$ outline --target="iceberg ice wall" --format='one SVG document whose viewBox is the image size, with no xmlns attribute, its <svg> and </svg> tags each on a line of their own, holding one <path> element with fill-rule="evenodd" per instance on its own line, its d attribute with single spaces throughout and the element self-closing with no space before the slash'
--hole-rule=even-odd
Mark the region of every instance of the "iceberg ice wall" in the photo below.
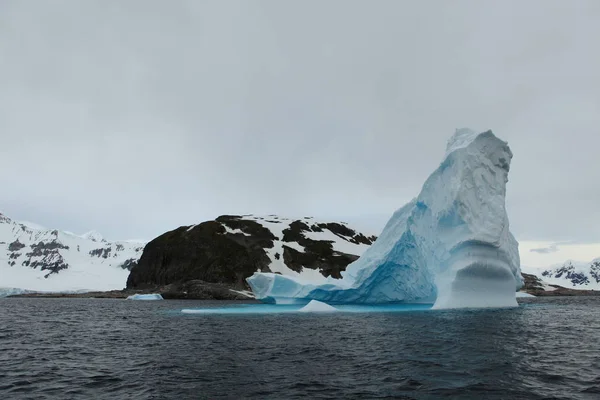
<svg viewBox="0 0 600 400">
<path fill-rule="evenodd" d="M 257 298 L 266 301 L 281 303 L 305 302 L 315 300 L 331 303 L 353 303 L 424 302 L 435 303 L 433 308 L 516 306 L 515 292 L 522 284 L 517 241 L 510 232 L 505 205 L 506 186 L 512 154 L 506 142 L 500 140 L 490 131 L 479 133 L 466 129 L 457 130 L 449 142 L 444 160 L 426 181 L 419 196 L 395 212 L 378 239 L 358 260 L 348 266 L 341 279 L 328 278 L 321 284 L 305 283 L 293 277 L 269 273 L 256 273 L 247 280 Z"/>
</svg>

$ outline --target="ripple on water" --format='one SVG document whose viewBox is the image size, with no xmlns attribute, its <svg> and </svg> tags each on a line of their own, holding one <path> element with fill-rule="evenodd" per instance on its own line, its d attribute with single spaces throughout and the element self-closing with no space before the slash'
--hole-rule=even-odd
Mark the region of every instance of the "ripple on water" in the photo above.
<svg viewBox="0 0 600 400">
<path fill-rule="evenodd" d="M 168 301 L 153 303 L 82 299 L 0 299 L 0 398 L 15 399 L 90 399 L 184 399 L 377 398 L 541 399 L 545 398 L 598 399 L 600 391 L 600 341 L 596 338 L 600 327 L 600 298 L 556 298 L 552 299 L 524 299 L 519 309 L 492 310 L 430 311 L 404 309 L 400 312 L 358 313 L 345 312 L 323 315 L 309 315 L 296 313 L 251 315 L 183 315 L 181 309 L 220 307 L 224 303 Z"/>
</svg>

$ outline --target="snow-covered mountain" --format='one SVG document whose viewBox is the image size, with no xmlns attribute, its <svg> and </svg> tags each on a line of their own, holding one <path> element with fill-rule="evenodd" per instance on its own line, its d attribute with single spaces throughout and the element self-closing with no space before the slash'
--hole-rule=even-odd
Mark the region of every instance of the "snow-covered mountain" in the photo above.
<svg viewBox="0 0 600 400">
<path fill-rule="evenodd" d="M 47 229 L 31 223 L 15 221 L 0 213 L 0 291 L 15 288 L 37 291 L 64 291 L 99 290 L 111 290 L 124 288 L 130 270 L 140 257 L 145 243 L 133 242 L 108 242 L 98 232 L 92 231 L 80 236 L 69 232 Z"/>
<path fill-rule="evenodd" d="M 600 290 L 600 257 L 588 263 L 569 260 L 562 264 L 556 265 L 544 270 L 538 271 L 537 275 L 550 284 L 554 284 L 569 288 L 585 290 Z"/>
</svg>

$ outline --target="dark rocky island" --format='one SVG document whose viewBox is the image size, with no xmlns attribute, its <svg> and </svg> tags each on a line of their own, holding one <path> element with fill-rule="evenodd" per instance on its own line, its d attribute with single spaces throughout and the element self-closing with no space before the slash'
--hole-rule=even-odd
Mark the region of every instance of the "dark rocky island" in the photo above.
<svg viewBox="0 0 600 400">
<path fill-rule="evenodd" d="M 161 293 L 166 298 L 227 299 L 237 298 L 249 299 L 244 292 L 250 290 L 244 280 L 256 271 L 280 273 L 274 266 L 283 267 L 300 274 L 307 269 L 317 271 L 324 276 L 340 278 L 347 265 L 358 258 L 357 253 L 371 244 L 377 238 L 359 233 L 342 223 L 318 222 L 311 218 L 292 220 L 277 217 L 231 216 L 223 216 L 194 226 L 184 226 L 161 235 L 147 244 L 139 261 L 132 269 L 127 282 L 127 291 L 153 291 Z M 339 249 L 342 244 L 354 253 L 344 252 Z M 314 239 L 320 236 L 331 239 Z"/>
</svg>

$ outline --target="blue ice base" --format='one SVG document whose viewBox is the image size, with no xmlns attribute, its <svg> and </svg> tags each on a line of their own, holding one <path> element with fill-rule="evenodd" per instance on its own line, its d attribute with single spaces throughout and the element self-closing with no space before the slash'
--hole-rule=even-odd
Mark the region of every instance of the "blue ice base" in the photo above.
<svg viewBox="0 0 600 400">
<path fill-rule="evenodd" d="M 185 314 L 269 314 L 292 313 L 299 313 L 301 308 L 306 304 L 240 304 L 238 305 L 230 305 L 223 307 L 184 309 L 180 311 Z M 340 305 L 333 305 L 339 312 L 356 313 L 384 313 L 431 310 L 433 304 L 402 304 L 390 303 L 392 304 L 370 305 L 354 305 L 350 304 Z"/>
</svg>

